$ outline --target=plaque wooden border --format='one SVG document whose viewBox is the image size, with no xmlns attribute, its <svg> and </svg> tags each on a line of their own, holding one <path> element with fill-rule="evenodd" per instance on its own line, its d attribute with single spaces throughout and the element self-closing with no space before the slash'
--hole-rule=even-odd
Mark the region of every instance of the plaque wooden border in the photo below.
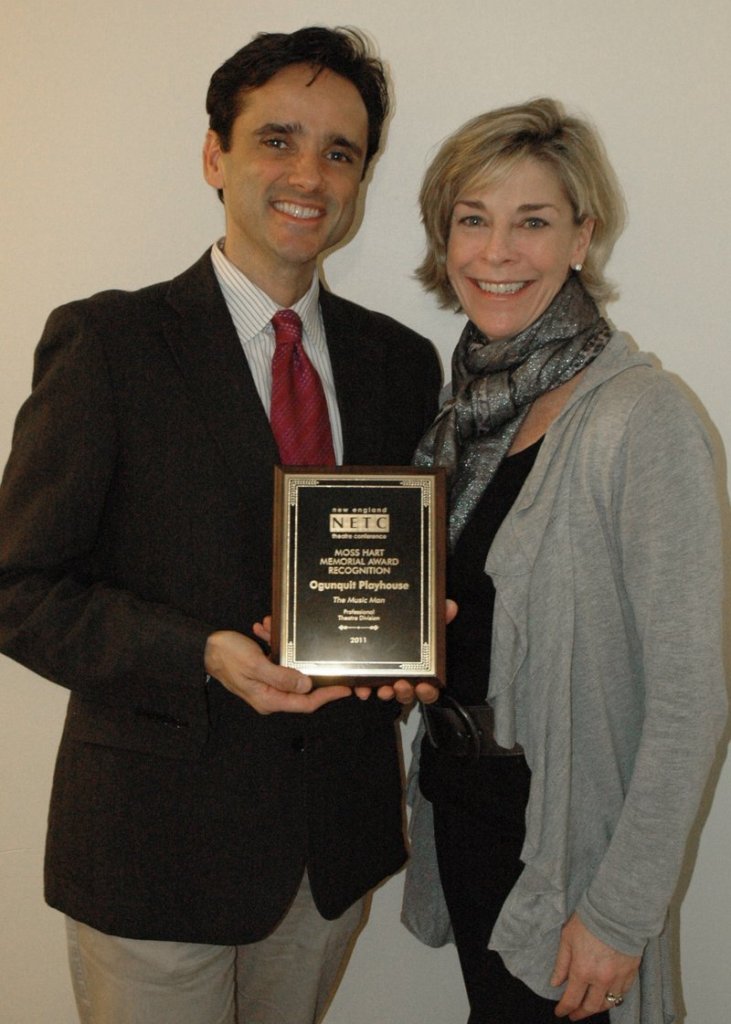
<svg viewBox="0 0 731 1024">
<path fill-rule="evenodd" d="M 316 686 L 347 682 L 352 685 L 378 685 L 400 678 L 418 678 L 443 686 L 445 675 L 445 610 L 446 504 L 444 471 L 403 467 L 324 467 L 276 466 L 274 472 L 272 659 L 311 676 Z"/>
</svg>

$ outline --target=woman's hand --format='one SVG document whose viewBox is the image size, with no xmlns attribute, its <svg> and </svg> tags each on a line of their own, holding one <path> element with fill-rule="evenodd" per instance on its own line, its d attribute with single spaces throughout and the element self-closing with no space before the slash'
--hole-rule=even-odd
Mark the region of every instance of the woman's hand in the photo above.
<svg viewBox="0 0 731 1024">
<path fill-rule="evenodd" d="M 573 1021 L 580 1021 L 594 1014 L 611 1009 L 611 1003 L 607 1001 L 607 992 L 621 997 L 630 989 L 636 978 L 641 958 L 624 954 L 607 945 L 591 933 L 575 913 L 563 927 L 551 985 L 556 986 L 567 983 L 564 993 L 555 1010 L 556 1016 L 567 1017 Z"/>
<path fill-rule="evenodd" d="M 417 701 L 426 704 L 434 703 L 438 699 L 440 692 L 440 687 L 426 681 L 421 681 L 414 683 L 406 679 L 396 680 L 393 684 L 387 684 L 377 687 L 356 686 L 353 693 L 364 701 L 370 697 L 374 689 L 379 699 L 386 701 L 395 700 L 406 707 Z M 447 624 L 454 619 L 459 608 L 454 600 L 446 599 L 445 620 Z"/>
<path fill-rule="evenodd" d="M 400 679 L 391 684 L 385 684 L 378 687 L 354 686 L 354 694 L 364 701 L 375 691 L 379 699 L 386 701 L 394 700 L 405 706 L 412 705 L 416 699 L 425 704 L 433 703 L 438 699 L 440 692 L 440 687 L 422 680 L 414 684 L 410 680 Z"/>
</svg>

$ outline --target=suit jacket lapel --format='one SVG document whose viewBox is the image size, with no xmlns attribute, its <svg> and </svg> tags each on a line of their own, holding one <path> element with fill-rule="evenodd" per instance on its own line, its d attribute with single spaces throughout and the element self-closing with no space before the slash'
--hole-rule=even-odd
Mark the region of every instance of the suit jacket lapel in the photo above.
<svg viewBox="0 0 731 1024">
<path fill-rule="evenodd" d="M 333 372 L 343 432 L 344 464 L 375 464 L 379 462 L 382 450 L 381 405 L 385 398 L 382 388 L 374 388 L 374 382 L 383 380 L 383 349 L 379 339 L 368 333 L 357 306 L 338 298 L 321 287 L 320 300 L 327 341 Z"/>
<path fill-rule="evenodd" d="M 213 271 L 210 255 L 207 251 L 194 266 L 171 282 L 166 298 L 170 308 L 170 316 L 164 321 L 164 333 L 194 402 L 208 426 L 234 478 L 243 483 L 249 469 L 259 462 L 271 466 L 278 458 L 276 444 L 239 340 Z"/>
<path fill-rule="evenodd" d="M 205 253 L 195 265 L 171 282 L 166 296 L 169 314 L 163 321 L 163 332 L 194 402 L 210 431 L 233 478 L 243 486 L 250 469 L 278 463 L 278 451 L 246 359 L 214 273 L 209 252 Z M 369 332 L 358 308 L 321 288 L 320 301 L 342 423 L 344 450 L 343 461 L 347 464 L 378 464 L 382 450 L 381 404 L 386 400 L 382 389 L 373 387 L 374 380 L 383 380 L 383 343 Z"/>
</svg>

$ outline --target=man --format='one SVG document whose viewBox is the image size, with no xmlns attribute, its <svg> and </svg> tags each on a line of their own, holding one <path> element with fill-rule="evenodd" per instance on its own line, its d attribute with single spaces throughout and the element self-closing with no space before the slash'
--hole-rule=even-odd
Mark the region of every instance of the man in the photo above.
<svg viewBox="0 0 731 1024">
<path fill-rule="evenodd" d="M 394 704 L 359 699 L 343 686 L 313 689 L 307 676 L 266 659 L 252 628 L 270 610 L 272 467 L 279 460 L 271 363 L 276 341 L 271 317 L 285 306 L 299 314 L 306 362 L 327 402 L 326 426 L 333 459 L 352 464 L 405 464 L 435 411 L 440 377 L 436 355 L 426 340 L 389 319 L 331 295 L 318 284 L 316 258 L 343 238 L 351 226 L 361 180 L 378 146 L 389 99 L 381 66 L 356 33 L 313 28 L 258 36 L 214 73 L 207 97 L 210 126 L 204 145 L 204 175 L 225 202 L 226 238 L 176 279 L 132 293 L 108 292 L 54 311 L 36 354 L 33 393 L 21 410 L 0 496 L 0 650 L 72 691 L 52 792 L 46 860 L 46 899 L 67 916 L 72 971 L 81 1020 L 88 1024 L 230 1024 L 309 1024 L 321 1015 L 360 917 L 363 894 L 404 863 Z"/>
</svg>

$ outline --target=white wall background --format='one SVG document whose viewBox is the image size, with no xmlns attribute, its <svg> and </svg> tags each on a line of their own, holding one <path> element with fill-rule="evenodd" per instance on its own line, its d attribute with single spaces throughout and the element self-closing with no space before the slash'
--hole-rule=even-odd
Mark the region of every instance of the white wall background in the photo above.
<svg viewBox="0 0 731 1024">
<path fill-rule="evenodd" d="M 726 448 L 731 440 L 730 215 L 731 6 L 727 0 L 519 0 L 455 0 L 440 6 L 409 0 L 238 0 L 4 0 L 0 11 L 2 179 L 0 461 L 4 463 L 16 410 L 29 388 L 32 353 L 49 310 L 58 303 L 111 286 L 132 288 L 171 276 L 189 265 L 222 230 L 220 204 L 201 179 L 199 151 L 205 127 L 204 98 L 209 75 L 257 30 L 291 30 L 305 24 L 356 24 L 373 34 L 391 68 L 398 101 L 385 154 L 374 169 L 363 227 L 349 246 L 326 261 L 326 276 L 334 290 L 396 316 L 435 339 L 447 364 L 460 324 L 449 314 L 439 312 L 410 277 L 423 246 L 415 199 L 420 178 L 436 143 L 470 115 L 539 94 L 553 95 L 590 115 L 599 126 L 626 191 L 632 219 L 611 264 L 623 296 L 610 310 L 614 319 L 699 394 Z M 65 967 L 61 920 L 42 903 L 42 853 L 50 778 L 65 705 L 64 691 L 0 658 L 0 1024 L 73 1024 L 75 1018 Z M 326 1024 L 441 1024 L 467 1018 L 454 951 L 424 950 L 397 924 L 401 882 L 397 877 L 382 888 Z M 702 839 L 694 840 L 678 902 L 683 927 L 682 962 L 687 1024 L 721 1024 L 729 1019 L 728 966 L 731 955 L 731 778 L 719 759 L 715 797 L 709 789 Z"/>
</svg>

